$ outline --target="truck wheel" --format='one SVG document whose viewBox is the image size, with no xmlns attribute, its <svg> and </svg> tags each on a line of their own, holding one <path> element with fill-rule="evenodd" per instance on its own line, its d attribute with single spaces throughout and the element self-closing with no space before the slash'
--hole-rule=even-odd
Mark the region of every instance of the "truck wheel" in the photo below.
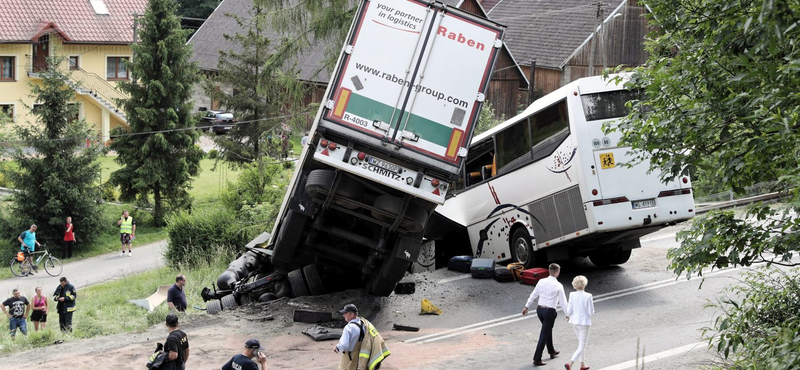
<svg viewBox="0 0 800 370">
<path fill-rule="evenodd" d="M 272 265 L 283 267 L 290 263 L 294 254 L 294 250 L 302 237 L 307 219 L 305 216 L 296 213 L 292 210 L 289 210 L 286 215 L 280 228 L 278 237 L 274 246 L 271 261 Z"/>
<path fill-rule="evenodd" d="M 373 279 L 368 287 L 368 293 L 379 296 L 389 296 L 392 292 L 399 281 L 404 277 L 405 273 L 411 263 L 399 258 L 394 257 L 386 261 L 385 261 L 378 274 Z"/>
<path fill-rule="evenodd" d="M 533 268 L 536 265 L 537 255 L 533 248 L 531 239 L 528 231 L 524 228 L 519 228 L 512 234 L 511 245 L 511 250 L 514 260 L 523 264 L 525 269 Z"/>
<path fill-rule="evenodd" d="M 278 281 L 275 285 L 275 294 L 276 294 L 278 298 L 291 297 L 291 288 L 290 284 L 286 281 Z"/>
<path fill-rule="evenodd" d="M 625 263 L 629 260 L 631 256 L 632 250 L 628 249 L 630 250 L 618 250 L 614 259 L 613 264 L 620 265 Z"/>
<path fill-rule="evenodd" d="M 209 302 L 208 301 L 206 308 L 207 313 L 210 315 L 215 315 L 220 312 L 222 308 L 219 300 L 213 300 Z"/>
<path fill-rule="evenodd" d="M 317 267 L 314 263 L 303 267 L 303 274 L 308 285 L 309 291 L 312 296 L 321 295 L 325 294 L 325 292 L 322 280 L 319 275 Z"/>
<path fill-rule="evenodd" d="M 275 293 L 269 292 L 265 293 L 264 293 L 259 297 L 258 302 L 267 302 L 272 301 L 278 299 L 278 297 Z"/>
<path fill-rule="evenodd" d="M 611 265 L 615 259 L 616 255 L 613 251 L 604 250 L 602 251 L 593 253 L 589 255 L 589 259 L 595 266 L 600 267 L 607 267 Z"/>
<path fill-rule="evenodd" d="M 221 298 L 220 300 L 223 310 L 228 310 L 233 309 L 238 307 L 238 305 L 233 294 L 229 294 Z"/>
<path fill-rule="evenodd" d="M 335 171 L 331 170 L 319 169 L 310 172 L 305 185 L 306 192 L 313 198 L 320 198 L 324 196 L 320 193 L 320 189 L 328 190 L 332 188 L 335 177 Z M 363 185 L 343 174 L 338 185 L 336 194 L 344 198 L 360 200 L 363 193 Z M 336 201 L 336 204 L 348 209 L 356 209 L 359 205 L 345 201 Z"/>
<path fill-rule="evenodd" d="M 427 221 L 428 215 L 425 210 L 411 203 L 409 204 L 405 214 L 404 219 L 401 224 L 408 232 L 415 233 L 423 230 Z M 381 195 L 376 198 L 373 206 L 377 209 L 396 216 L 401 210 L 404 202 L 401 198 L 389 195 Z M 394 223 L 395 217 L 388 217 L 382 214 L 373 211 L 372 216 L 381 221 L 389 223 Z"/>
<path fill-rule="evenodd" d="M 291 288 L 294 297 L 300 297 L 309 295 L 307 288 L 300 269 L 292 271 L 288 273 L 288 278 Z"/>
</svg>

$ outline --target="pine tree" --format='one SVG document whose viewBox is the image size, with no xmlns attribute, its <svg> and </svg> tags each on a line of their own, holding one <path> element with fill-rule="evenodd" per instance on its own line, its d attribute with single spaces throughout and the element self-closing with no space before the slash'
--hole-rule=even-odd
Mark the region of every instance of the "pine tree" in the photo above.
<svg viewBox="0 0 800 370">
<path fill-rule="evenodd" d="M 96 160 L 101 152 L 96 148 L 86 148 L 85 143 L 94 136 L 85 120 L 74 119 L 78 112 L 78 105 L 71 103 L 76 93 L 68 86 L 69 76 L 58 67 L 66 61 L 62 58 L 48 58 L 46 71 L 40 73 L 41 82 L 30 84 L 30 98 L 39 103 L 32 112 L 38 124 L 26 124 L 14 128 L 24 147 L 17 150 L 12 156 L 18 167 L 4 166 L 4 172 L 18 192 L 12 194 L 10 209 L 13 221 L 9 223 L 16 235 L 33 224 L 38 224 L 37 238 L 40 242 L 62 240 L 65 218 L 72 216 L 78 240 L 82 243 L 90 242 L 100 230 L 100 208 L 96 201 L 99 197 L 100 167 Z M 33 153 L 23 149 L 32 149 Z"/>
<path fill-rule="evenodd" d="M 199 79 L 196 65 L 190 62 L 191 48 L 186 43 L 187 31 L 181 30 L 174 0 L 150 0 L 138 35 L 140 42 L 131 46 L 134 52 L 134 58 L 128 65 L 132 81 L 120 84 L 120 88 L 129 94 L 130 98 L 121 102 L 128 119 L 129 129 L 117 129 L 110 148 L 118 153 L 117 161 L 123 167 L 111 174 L 110 181 L 121 188 L 121 199 L 126 200 L 153 198 L 153 217 L 155 225 L 164 225 L 166 210 L 190 207 L 191 199 L 187 191 L 194 176 L 198 175 L 200 168 L 199 163 L 204 153 L 195 144 L 199 134 L 190 128 L 195 126 L 190 99 L 193 85 Z"/>
<path fill-rule="evenodd" d="M 297 79 L 297 68 L 282 54 L 266 54 L 272 51 L 272 41 L 265 36 L 265 15 L 261 6 L 255 5 L 249 13 L 247 18 L 229 15 L 235 19 L 240 29 L 246 30 L 245 34 L 224 35 L 225 39 L 237 46 L 236 50 L 220 51 L 220 58 L 218 64 L 219 75 L 207 80 L 204 87 L 209 97 L 219 101 L 221 105 L 234 113 L 239 121 L 250 122 L 237 125 L 225 136 L 219 136 L 214 140 L 221 149 L 220 154 L 228 162 L 238 164 L 253 162 L 265 154 L 277 157 L 280 149 L 277 144 L 270 146 L 263 134 L 267 132 L 275 132 L 285 120 L 276 118 L 300 110 L 306 87 Z M 219 89 L 220 85 L 231 89 Z"/>
</svg>

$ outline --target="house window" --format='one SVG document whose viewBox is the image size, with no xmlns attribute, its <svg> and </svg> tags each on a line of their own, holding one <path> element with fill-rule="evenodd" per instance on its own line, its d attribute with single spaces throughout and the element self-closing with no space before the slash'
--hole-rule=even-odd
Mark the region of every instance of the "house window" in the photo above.
<svg viewBox="0 0 800 370">
<path fill-rule="evenodd" d="M 0 56 L 0 81 L 15 81 L 15 57 L 7 56 Z"/>
<path fill-rule="evenodd" d="M 107 80 L 127 80 L 128 78 L 127 61 L 130 59 L 127 57 L 107 57 Z"/>
<path fill-rule="evenodd" d="M 77 56 L 69 56 L 69 69 L 72 70 L 78 70 L 79 68 L 79 57 Z"/>
<path fill-rule="evenodd" d="M 13 120 L 14 116 L 14 105 L 12 104 L 0 104 L 0 112 L 7 116 L 11 119 Z"/>
</svg>

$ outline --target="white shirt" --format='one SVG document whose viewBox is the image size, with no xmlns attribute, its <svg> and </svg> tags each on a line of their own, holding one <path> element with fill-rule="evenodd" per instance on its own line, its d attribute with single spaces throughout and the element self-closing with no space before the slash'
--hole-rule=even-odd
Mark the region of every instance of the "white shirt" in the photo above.
<svg viewBox="0 0 800 370">
<path fill-rule="evenodd" d="M 361 328 L 361 322 L 359 318 L 355 318 L 349 322 L 343 329 L 343 333 L 338 344 L 337 344 L 336 348 L 338 348 L 340 352 L 352 352 L 359 339 Z M 351 325 L 350 323 L 355 323 L 355 325 Z"/>
<path fill-rule="evenodd" d="M 548 278 L 540 280 L 531 294 L 525 306 L 527 308 L 537 308 L 533 305 L 534 301 L 538 299 L 538 305 L 553 308 L 557 308 L 557 303 L 563 309 L 568 306 L 563 286 L 555 277 L 549 276 Z"/>
<path fill-rule="evenodd" d="M 570 317 L 569 321 L 571 324 L 584 325 L 592 325 L 591 318 L 595 312 L 593 304 L 593 298 L 592 294 L 587 293 L 583 290 L 579 290 L 570 294 L 569 301 L 565 310 L 565 314 Z"/>
</svg>

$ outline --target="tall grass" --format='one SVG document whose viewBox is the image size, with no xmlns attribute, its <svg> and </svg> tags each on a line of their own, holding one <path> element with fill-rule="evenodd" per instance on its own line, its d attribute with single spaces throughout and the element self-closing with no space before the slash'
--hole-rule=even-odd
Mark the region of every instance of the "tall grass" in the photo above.
<svg viewBox="0 0 800 370">
<path fill-rule="evenodd" d="M 77 309 L 73 318 L 73 334 L 62 334 L 58 329 L 58 315 L 52 302 L 48 316 L 48 329 L 42 332 L 33 333 L 33 324 L 28 322 L 29 334 L 26 338 L 18 332 L 16 341 L 12 341 L 8 335 L 0 335 L 0 353 L 4 354 L 23 351 L 52 344 L 56 340 L 68 341 L 83 338 L 127 332 L 141 332 L 154 325 L 163 325 L 168 309 L 165 301 L 151 313 L 127 301 L 135 299 L 143 299 L 154 293 L 159 285 L 172 284 L 177 274 L 185 274 L 187 281 L 185 290 L 189 307 L 185 315 L 181 315 L 181 322 L 190 321 L 200 315 L 205 315 L 204 311 L 196 310 L 191 306 L 205 306 L 200 295 L 202 288 L 216 282 L 217 276 L 235 256 L 229 249 L 219 248 L 214 253 L 214 258 L 209 262 L 202 262 L 176 269 L 166 267 L 82 289 L 77 292 Z M 23 292 L 31 301 L 33 296 L 30 292 Z"/>
</svg>

